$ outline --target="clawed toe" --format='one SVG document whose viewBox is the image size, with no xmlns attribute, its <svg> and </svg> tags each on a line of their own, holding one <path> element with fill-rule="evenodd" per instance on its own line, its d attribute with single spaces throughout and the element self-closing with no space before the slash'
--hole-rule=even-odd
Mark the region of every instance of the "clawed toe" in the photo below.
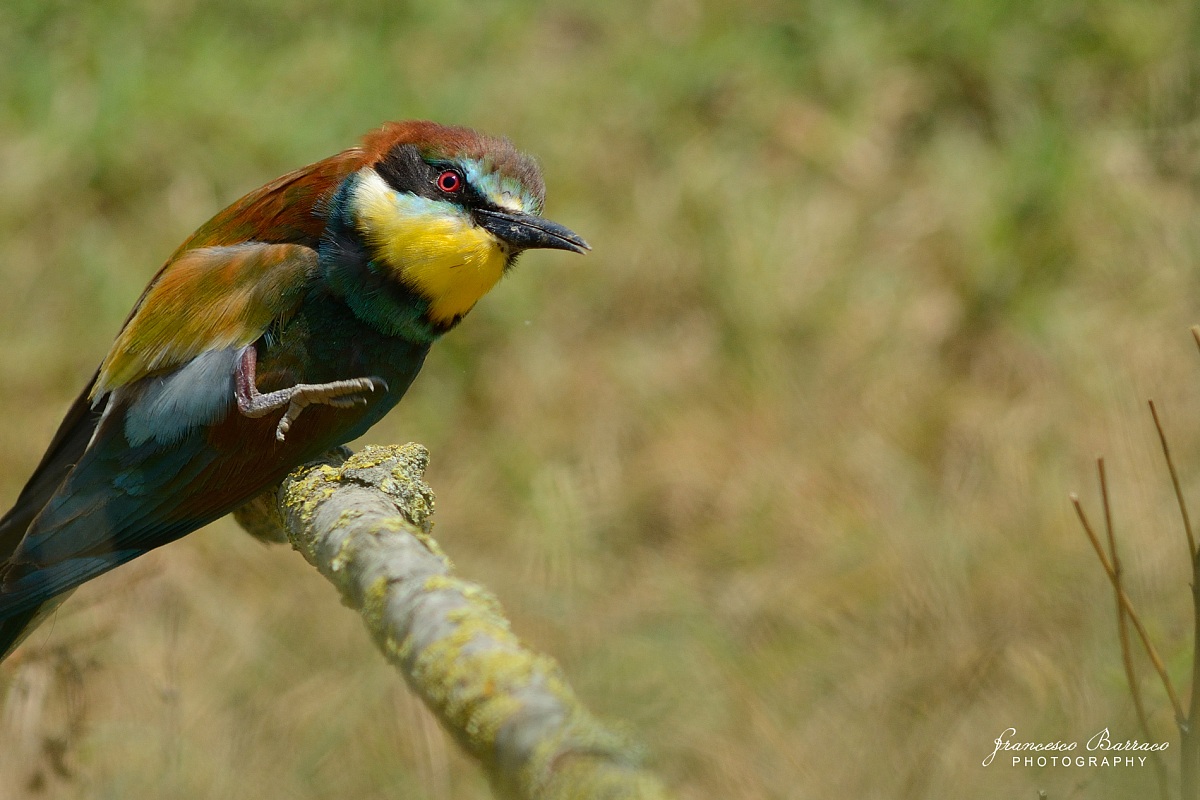
<svg viewBox="0 0 1200 800">
<path fill-rule="evenodd" d="M 369 401 L 367 395 L 379 391 L 386 391 L 387 385 L 383 379 L 374 376 L 322 384 L 301 384 L 284 391 L 288 393 L 287 408 L 276 429 L 276 439 L 281 442 L 285 441 L 286 435 L 292 424 L 309 405 L 318 404 L 328 405 L 337 408 L 349 408 L 366 405 Z"/>
<path fill-rule="evenodd" d="M 314 404 L 331 405 L 335 408 L 353 408 L 357 405 L 366 405 L 368 401 L 367 394 L 388 390 L 388 383 L 381 378 L 370 377 L 347 380 L 337 380 L 330 384 L 300 384 L 283 391 L 290 392 L 287 408 L 275 429 L 275 439 L 283 442 L 296 419 L 307 408 Z"/>
<path fill-rule="evenodd" d="M 388 391 L 387 382 L 381 378 L 372 376 L 318 384 L 302 384 L 264 394 L 259 393 L 256 384 L 256 350 L 252 347 L 247 347 L 239 360 L 235 381 L 235 396 L 240 413 L 251 418 L 259 418 L 280 409 L 286 409 L 276 428 L 276 439 L 282 442 L 294 422 L 308 405 L 321 404 L 339 408 L 349 408 L 367 405 L 371 394 Z"/>
</svg>

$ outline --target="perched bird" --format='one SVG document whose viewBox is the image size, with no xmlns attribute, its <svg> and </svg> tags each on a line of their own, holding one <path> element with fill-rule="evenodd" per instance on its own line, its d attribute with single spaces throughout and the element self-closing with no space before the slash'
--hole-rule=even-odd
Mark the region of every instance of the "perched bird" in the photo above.
<svg viewBox="0 0 1200 800">
<path fill-rule="evenodd" d="M 0 659 L 79 584 L 219 518 L 284 477 L 292 468 L 364 433 L 399 401 L 417 374 L 432 343 L 455 326 L 527 248 L 551 248 L 582 253 L 590 248 L 576 233 L 541 217 L 545 188 L 537 165 L 508 142 L 467 129 L 420 121 L 387 124 L 365 136 L 360 145 L 276 179 L 238 200 L 196 231 L 167 261 L 144 291 L 96 373 L 66 415 L 42 460 L 0 526 Z"/>
</svg>

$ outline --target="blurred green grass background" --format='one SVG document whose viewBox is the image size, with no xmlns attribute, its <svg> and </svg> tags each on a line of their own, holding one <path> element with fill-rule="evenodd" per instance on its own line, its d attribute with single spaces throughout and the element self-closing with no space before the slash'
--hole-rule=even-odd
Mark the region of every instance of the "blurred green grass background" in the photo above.
<svg viewBox="0 0 1200 800">
<path fill-rule="evenodd" d="M 1191 497 L 1200 499 L 1200 363 L 1186 328 L 1200 319 L 1196 191 L 1200 186 L 1200 9 L 1187 2 L 751 2 L 379 3 L 7 0 L 0 14 L 0 499 L 12 500 L 150 275 L 187 234 L 228 202 L 279 174 L 337 151 L 385 119 L 430 118 L 505 134 L 544 163 L 550 217 L 577 229 L 596 249 L 585 259 L 533 252 L 433 354 L 403 405 L 368 435 L 371 442 L 421 441 L 431 449 L 439 538 L 463 574 L 493 588 L 528 641 L 558 658 L 583 698 L 648 743 L 654 765 L 684 798 L 860 798 L 1149 796 L 1151 769 L 981 767 L 993 739 L 1011 725 L 1025 741 L 1138 736 L 1116 649 L 1111 597 L 1066 498 L 1079 489 L 1096 514 L 1092 457 L 1107 454 L 1130 588 L 1180 683 L 1190 671 L 1186 551 L 1144 399 L 1157 398 Z M 86 586 L 27 646 L 49 656 L 0 671 L 8 690 L 3 785 L 21 798 L 484 798 L 487 787 L 372 650 L 356 619 L 295 553 L 261 547 L 226 520 Z M 1147 674 L 1155 735 L 1174 738 L 1170 709 Z"/>
</svg>

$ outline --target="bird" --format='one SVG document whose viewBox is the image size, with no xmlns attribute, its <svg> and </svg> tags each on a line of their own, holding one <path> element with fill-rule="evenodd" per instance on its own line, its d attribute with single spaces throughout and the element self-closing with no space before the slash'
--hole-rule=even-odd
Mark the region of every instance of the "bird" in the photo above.
<svg viewBox="0 0 1200 800">
<path fill-rule="evenodd" d="M 418 120 L 387 123 L 363 136 L 358 145 L 277 178 L 220 211 L 182 243 L 150 281 L 87 386 L 72 405 L 13 507 L 0 520 L 0 661 L 4 658 L 80 584 L 216 520 L 282 480 L 295 467 L 360 436 L 397 404 L 419 371 L 431 345 L 454 327 L 514 265 L 522 251 L 539 248 L 585 253 L 591 247 L 573 231 L 542 216 L 546 190 L 538 163 L 508 141 L 467 128 Z"/>
</svg>

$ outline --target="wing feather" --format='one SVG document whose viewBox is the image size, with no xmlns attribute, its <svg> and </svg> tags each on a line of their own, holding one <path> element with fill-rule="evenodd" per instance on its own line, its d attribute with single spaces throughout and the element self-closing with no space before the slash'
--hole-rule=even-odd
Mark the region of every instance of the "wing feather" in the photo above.
<svg viewBox="0 0 1200 800">
<path fill-rule="evenodd" d="M 187 276 L 224 248 L 296 246 L 315 251 L 324 229 L 325 221 L 321 211 L 339 184 L 371 158 L 379 157 L 377 143 L 373 148 L 355 147 L 286 174 L 242 197 L 216 215 L 185 240 L 155 276 L 138 300 L 88 396 L 92 402 L 119 386 L 135 381 L 148 367 L 147 359 L 123 351 L 143 335 L 129 330 L 140 315 L 155 321 L 147 327 L 146 333 L 157 339 L 158 350 L 164 349 L 163 329 L 175 326 L 167 313 L 154 310 L 157 303 L 174 286 L 187 283 Z M 193 298 L 176 295 L 172 309 L 191 302 Z M 194 324 L 181 338 L 195 337 L 200 326 Z M 208 303 L 220 305 L 220 296 L 209 293 Z M 243 286 L 262 275 L 243 275 Z M 165 363 L 178 364 L 179 360 L 168 357 Z M 188 313 L 201 314 L 212 308 Z M 142 315 L 148 305 L 152 313 Z M 213 341 L 218 348 L 222 338 Z M 174 349 L 168 343 L 164 350 Z"/>
<path fill-rule="evenodd" d="M 304 245 L 249 243 L 227 246 L 211 246 L 188 251 L 169 264 L 151 285 L 102 364 L 90 396 L 93 402 L 115 389 L 130 384 L 150 374 L 176 368 L 206 352 L 248 345 L 258 339 L 276 319 L 287 318 L 297 307 L 318 267 L 317 251 Z"/>
</svg>

